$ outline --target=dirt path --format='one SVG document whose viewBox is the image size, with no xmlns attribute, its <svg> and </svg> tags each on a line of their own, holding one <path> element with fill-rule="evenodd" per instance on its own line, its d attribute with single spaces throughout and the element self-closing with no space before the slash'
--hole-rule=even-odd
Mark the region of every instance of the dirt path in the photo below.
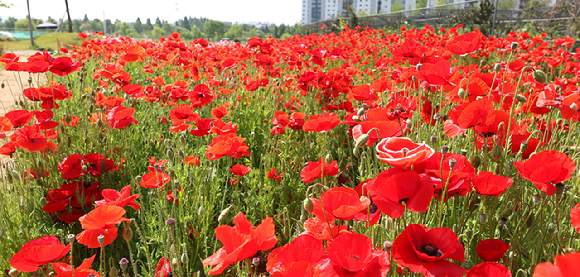
<svg viewBox="0 0 580 277">
<path fill-rule="evenodd" d="M 0 115 L 3 115 L 9 111 L 15 109 L 15 97 L 17 101 L 22 94 L 23 89 L 28 87 L 28 80 L 29 74 L 25 72 L 14 72 L 2 70 L 0 72 L 0 95 Z M 21 51 L 6 51 L 20 55 L 20 61 L 25 61 L 30 56 L 39 51 L 25 50 Z M 37 82 L 39 81 L 41 86 L 46 80 L 45 74 L 40 74 L 40 78 L 39 80 L 37 74 L 32 74 L 33 84 L 34 86 L 38 86 Z"/>
</svg>

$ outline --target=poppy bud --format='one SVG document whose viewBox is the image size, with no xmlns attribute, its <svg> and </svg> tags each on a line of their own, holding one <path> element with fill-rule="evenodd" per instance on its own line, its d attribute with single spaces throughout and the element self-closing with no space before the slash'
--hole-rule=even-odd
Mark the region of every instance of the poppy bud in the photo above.
<svg viewBox="0 0 580 277">
<path fill-rule="evenodd" d="M 353 121 L 358 122 L 360 122 L 361 121 L 359 117 L 360 116 L 354 116 L 352 117 Z"/>
<path fill-rule="evenodd" d="M 187 263 L 188 259 L 188 256 L 186 251 L 184 251 L 180 258 L 181 263 L 183 264 Z"/>
<path fill-rule="evenodd" d="M 511 215 L 513 211 L 513 209 L 509 207 L 505 209 L 504 209 L 501 214 L 502 217 L 507 217 L 511 216 Z"/>
<path fill-rule="evenodd" d="M 422 64 L 417 64 L 416 67 L 416 71 L 420 71 L 420 68 Z"/>
<path fill-rule="evenodd" d="M 469 207 L 469 211 L 471 212 L 475 210 L 476 206 L 481 200 L 479 198 L 475 198 L 470 202 Z"/>
<path fill-rule="evenodd" d="M 112 267 L 111 269 L 110 267 L 109 276 L 110 277 L 117 277 L 118 275 L 118 269 L 117 271 L 116 267 Z"/>
<path fill-rule="evenodd" d="M 128 268 L 127 267 L 129 262 L 126 258 L 122 258 L 119 262 L 120 266 L 123 272 L 124 271 Z"/>
<path fill-rule="evenodd" d="M 353 148 L 353 155 L 357 157 L 358 157 L 360 153 L 360 149 L 358 148 Z"/>
<path fill-rule="evenodd" d="M 507 224 L 507 220 L 509 220 L 505 217 L 501 217 L 500 220 L 500 224 L 503 226 Z"/>
<path fill-rule="evenodd" d="M 313 201 L 309 198 L 308 197 L 303 200 L 303 206 L 306 212 L 307 211 L 310 215 L 313 211 L 314 207 Z"/>
<path fill-rule="evenodd" d="M 359 117 L 364 115 L 365 113 L 365 108 L 360 108 L 357 112 L 357 116 L 359 116 Z"/>
<path fill-rule="evenodd" d="M 472 157 L 471 163 L 474 168 L 478 168 L 481 164 L 481 157 L 480 159 L 479 155 L 476 155 Z"/>
<path fill-rule="evenodd" d="M 570 106 L 570 108 L 576 111 L 578 111 L 578 105 L 576 103 L 572 103 Z"/>
<path fill-rule="evenodd" d="M 479 216 L 479 220 L 481 224 L 485 224 L 487 221 L 487 215 L 483 214 L 480 214 Z"/>
<path fill-rule="evenodd" d="M 493 69 L 495 73 L 499 73 L 501 70 L 501 64 L 497 63 L 494 65 L 494 69 Z"/>
<path fill-rule="evenodd" d="M 33 79 L 32 81 L 32 77 L 29 76 L 28 81 L 29 84 L 32 84 Z"/>
<path fill-rule="evenodd" d="M 40 204 L 41 206 L 45 206 L 48 202 L 45 197 L 42 197 L 40 200 Z"/>
<path fill-rule="evenodd" d="M 178 259 L 174 257 L 171 262 L 172 267 L 178 267 L 179 263 Z"/>
<path fill-rule="evenodd" d="M 369 135 L 367 134 L 362 134 L 357 140 L 355 143 L 355 148 L 362 148 L 367 143 L 369 139 Z"/>
<path fill-rule="evenodd" d="M 458 96 L 463 99 L 469 98 L 468 97 L 468 93 L 462 88 L 460 88 L 458 92 Z"/>
<path fill-rule="evenodd" d="M 497 161 L 501 158 L 502 150 L 501 146 L 497 145 L 496 144 L 493 148 L 493 150 L 491 152 L 491 157 L 496 161 Z"/>
<path fill-rule="evenodd" d="M 172 149 L 168 149 L 167 151 L 167 155 L 172 161 L 174 158 L 174 153 Z"/>
<path fill-rule="evenodd" d="M 73 244 L 75 240 L 75 235 L 73 234 L 69 234 L 67 237 L 67 238 L 69 242 L 69 243 Z"/>
<path fill-rule="evenodd" d="M 123 237 L 126 241 L 130 241 L 131 240 L 133 236 L 133 232 L 131 227 L 129 225 L 128 227 L 124 229 L 123 236 Z"/>
<path fill-rule="evenodd" d="M 406 121 L 407 125 L 407 128 L 412 128 L 412 124 L 413 122 L 409 117 Z"/>
<path fill-rule="evenodd" d="M 82 165 L 82 170 L 86 172 L 88 170 L 88 166 L 85 164 Z"/>
<path fill-rule="evenodd" d="M 203 217 L 206 213 L 206 211 L 203 205 L 199 207 L 198 211 L 198 215 L 201 217 Z"/>
<path fill-rule="evenodd" d="M 519 94 L 516 95 L 516 99 L 519 103 L 523 103 L 522 104 L 527 102 L 527 98 L 523 95 Z"/>
<path fill-rule="evenodd" d="M 530 212 L 528 216 L 527 217 L 526 222 L 526 226 L 529 228 L 533 225 L 534 221 L 534 217 L 533 213 Z"/>
<path fill-rule="evenodd" d="M 220 222 L 224 221 L 227 217 L 232 206 L 229 206 L 229 207 L 223 210 L 220 214 L 218 218 L 218 222 Z"/>
<path fill-rule="evenodd" d="M 14 277 L 18 276 L 20 272 L 14 268 L 11 268 L 8 274 L 9 276 Z"/>
<path fill-rule="evenodd" d="M 102 247 L 104 243 L 105 236 L 101 234 L 100 236 L 99 234 L 98 238 L 97 236 L 98 242 L 101 246 Z"/>
<path fill-rule="evenodd" d="M 325 162 L 328 164 L 332 163 L 334 160 L 333 156 L 329 153 L 325 156 Z"/>
<path fill-rule="evenodd" d="M 65 121 L 67 124 L 71 124 L 70 123 L 72 120 L 72 116 L 69 114 L 68 113 L 65 117 Z"/>
<path fill-rule="evenodd" d="M 6 181 L 7 179 L 8 183 L 12 183 L 14 179 L 13 178 L 12 174 L 10 172 L 6 172 Z"/>
<path fill-rule="evenodd" d="M 547 78 L 546 73 L 540 70 L 534 70 L 533 75 L 534 80 L 539 83 L 544 84 L 547 82 Z"/>
<path fill-rule="evenodd" d="M 467 269 L 469 269 L 473 267 L 474 266 L 473 262 L 472 262 L 469 260 L 465 260 L 461 266 Z"/>
</svg>

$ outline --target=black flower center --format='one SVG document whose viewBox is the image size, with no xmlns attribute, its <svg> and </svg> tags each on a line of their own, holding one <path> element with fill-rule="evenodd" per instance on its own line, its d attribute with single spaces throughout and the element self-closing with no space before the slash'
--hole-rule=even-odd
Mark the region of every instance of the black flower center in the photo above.
<svg viewBox="0 0 580 277">
<path fill-rule="evenodd" d="M 420 251 L 420 252 L 428 255 L 429 256 L 435 257 L 439 257 L 443 254 L 435 245 L 431 244 L 425 244 L 421 246 Z"/>
</svg>

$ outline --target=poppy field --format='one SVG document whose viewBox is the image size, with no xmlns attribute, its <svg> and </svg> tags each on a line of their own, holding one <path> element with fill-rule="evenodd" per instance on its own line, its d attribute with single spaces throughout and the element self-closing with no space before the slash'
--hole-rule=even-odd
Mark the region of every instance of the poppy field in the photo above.
<svg viewBox="0 0 580 277">
<path fill-rule="evenodd" d="M 177 34 L 155 41 L 81 33 L 82 45 L 56 58 L 44 51 L 24 60 L 10 52 L 0 57 L 6 71 L 14 71 L 22 83 L 10 89 L 18 96 L 17 106 L 0 118 L 0 152 L 2 159 L 0 194 L 0 267 L 8 276 L 208 276 L 451 276 L 577 276 L 580 262 L 580 201 L 577 166 L 580 155 L 579 105 L 580 53 L 571 50 L 576 40 L 513 32 L 500 39 L 462 28 L 436 29 L 427 25 L 421 29 L 403 29 L 398 33 L 344 25 L 343 32 L 294 36 L 285 40 L 253 38 L 246 43 L 230 42 L 208 43 L 205 39 L 184 40 Z M 47 82 L 39 83 L 40 75 L 46 75 Z"/>
</svg>

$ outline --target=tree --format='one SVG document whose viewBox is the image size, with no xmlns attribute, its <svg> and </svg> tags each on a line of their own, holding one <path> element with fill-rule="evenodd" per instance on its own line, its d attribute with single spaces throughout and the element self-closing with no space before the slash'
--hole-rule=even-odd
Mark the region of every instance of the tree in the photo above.
<svg viewBox="0 0 580 277">
<path fill-rule="evenodd" d="M 68 0 L 65 0 L 66 10 L 66 11 L 68 18 L 68 32 L 71 33 L 73 32 L 72 22 L 69 10 L 68 4 Z"/>
<path fill-rule="evenodd" d="M 225 37 L 234 39 L 235 38 L 242 38 L 244 32 L 243 31 L 243 27 L 240 25 L 232 25 L 229 29 L 224 35 Z"/>
<path fill-rule="evenodd" d="M 191 27 L 189 21 L 187 17 L 184 17 L 183 21 L 181 21 L 181 27 L 182 27 L 188 30 L 191 30 Z"/>
<path fill-rule="evenodd" d="M 192 28 L 191 33 L 191 37 L 194 38 L 192 39 L 203 38 L 207 36 L 203 33 L 201 31 L 196 25 L 193 25 Z"/>
<path fill-rule="evenodd" d="M 19 19 L 21 20 L 17 20 L 14 24 L 14 28 L 17 29 L 24 29 L 28 30 L 29 28 L 28 20 L 26 19 Z"/>
<path fill-rule="evenodd" d="M 143 26 L 140 20 L 140 18 L 137 18 L 137 19 L 133 25 L 134 30 L 138 33 L 142 33 L 143 30 Z"/>
<path fill-rule="evenodd" d="M 148 18 L 147 17 L 146 24 L 144 26 L 144 30 L 148 31 L 153 29 L 153 24 L 152 24 L 150 19 Z"/>
<path fill-rule="evenodd" d="M 14 28 L 14 25 L 17 20 L 17 19 L 13 17 L 9 17 L 4 24 L 5 28 L 11 29 Z"/>
<path fill-rule="evenodd" d="M 53 19 L 49 16 L 46 22 L 48 23 L 57 24 L 56 20 Z"/>
<path fill-rule="evenodd" d="M 89 21 L 87 14 L 85 14 L 83 20 L 82 19 L 83 23 L 85 23 Z"/>
<path fill-rule="evenodd" d="M 170 34 L 174 32 L 174 29 L 172 25 L 166 22 L 164 24 L 163 22 L 162 28 L 165 32 L 166 34 Z"/>
<path fill-rule="evenodd" d="M 159 26 L 155 25 L 153 29 L 153 35 L 160 37 L 165 35 L 165 31 L 161 28 Z"/>
<path fill-rule="evenodd" d="M 225 32 L 226 26 L 226 24 L 220 21 L 210 20 L 209 20 L 204 23 L 204 30 L 206 34 L 210 37 L 217 39 L 221 38 Z"/>
<path fill-rule="evenodd" d="M 162 25 L 161 21 L 160 20 L 158 16 L 155 21 L 155 26 L 161 27 Z"/>
</svg>

